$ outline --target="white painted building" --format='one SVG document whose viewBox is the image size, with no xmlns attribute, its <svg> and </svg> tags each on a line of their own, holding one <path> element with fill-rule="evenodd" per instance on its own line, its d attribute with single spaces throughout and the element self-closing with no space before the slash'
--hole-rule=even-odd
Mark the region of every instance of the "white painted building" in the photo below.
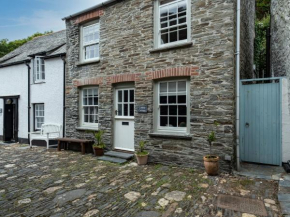
<svg viewBox="0 0 290 217">
<path fill-rule="evenodd" d="M 14 142 L 29 143 L 29 133 L 40 129 L 42 123 L 47 123 L 64 124 L 64 77 L 66 44 L 66 31 L 61 31 L 44 36 L 38 37 L 18 48 L 0 59 L 0 140 L 7 142 Z"/>
</svg>

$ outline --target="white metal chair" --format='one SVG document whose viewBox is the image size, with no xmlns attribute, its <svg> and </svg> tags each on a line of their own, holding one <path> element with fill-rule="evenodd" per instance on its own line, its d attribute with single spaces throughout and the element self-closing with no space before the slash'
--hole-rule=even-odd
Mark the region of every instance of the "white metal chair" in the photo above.
<svg viewBox="0 0 290 217">
<path fill-rule="evenodd" d="M 49 145 L 49 141 L 57 138 L 62 137 L 62 125 L 56 124 L 43 124 L 40 131 L 30 133 L 30 147 L 32 147 L 32 141 L 35 140 L 41 140 L 46 141 L 47 147 L 48 150 L 49 148 L 49 146 L 57 146 L 57 144 L 51 145 Z"/>
</svg>

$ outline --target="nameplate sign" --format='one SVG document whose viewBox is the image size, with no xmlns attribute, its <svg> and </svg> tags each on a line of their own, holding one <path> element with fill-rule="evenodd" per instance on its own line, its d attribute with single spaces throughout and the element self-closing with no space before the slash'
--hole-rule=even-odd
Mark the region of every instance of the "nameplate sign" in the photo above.
<svg viewBox="0 0 290 217">
<path fill-rule="evenodd" d="M 138 113 L 148 113 L 148 109 L 147 105 L 141 105 L 143 106 L 139 106 L 138 109 Z"/>
</svg>

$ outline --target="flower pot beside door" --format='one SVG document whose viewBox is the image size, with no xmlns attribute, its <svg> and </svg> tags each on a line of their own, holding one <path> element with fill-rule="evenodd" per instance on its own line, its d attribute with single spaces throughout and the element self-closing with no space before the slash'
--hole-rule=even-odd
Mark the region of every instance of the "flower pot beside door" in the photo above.
<svg viewBox="0 0 290 217">
<path fill-rule="evenodd" d="M 102 140 L 102 137 L 104 133 L 104 131 L 98 131 L 98 132 L 94 134 L 95 140 L 95 144 L 93 144 L 93 147 L 92 145 L 94 152 L 95 156 L 103 156 L 104 154 L 104 149 L 106 146 Z"/>
<path fill-rule="evenodd" d="M 137 161 L 138 165 L 146 165 L 148 161 L 148 157 L 149 153 L 148 151 L 145 151 L 145 146 L 146 142 L 144 141 L 140 141 L 139 145 L 139 149 L 135 154 Z"/>
</svg>

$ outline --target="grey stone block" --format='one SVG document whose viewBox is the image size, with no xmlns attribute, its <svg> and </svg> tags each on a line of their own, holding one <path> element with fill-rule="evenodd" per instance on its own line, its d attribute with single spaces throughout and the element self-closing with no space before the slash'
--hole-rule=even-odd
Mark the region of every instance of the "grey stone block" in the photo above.
<svg viewBox="0 0 290 217">
<path fill-rule="evenodd" d="M 127 162 L 127 160 L 120 158 L 111 157 L 105 156 L 101 156 L 103 157 L 98 158 L 98 160 L 107 161 L 109 162 L 122 164 Z"/>
<path fill-rule="evenodd" d="M 290 204 L 290 193 L 288 194 L 278 194 L 278 200 L 281 201 L 288 201 Z"/>
<path fill-rule="evenodd" d="M 128 160 L 132 159 L 134 155 L 132 154 L 125 153 L 121 152 L 113 151 L 108 151 L 110 152 L 106 152 L 104 155 L 106 156 L 119 158 L 123 159 Z"/>
</svg>

